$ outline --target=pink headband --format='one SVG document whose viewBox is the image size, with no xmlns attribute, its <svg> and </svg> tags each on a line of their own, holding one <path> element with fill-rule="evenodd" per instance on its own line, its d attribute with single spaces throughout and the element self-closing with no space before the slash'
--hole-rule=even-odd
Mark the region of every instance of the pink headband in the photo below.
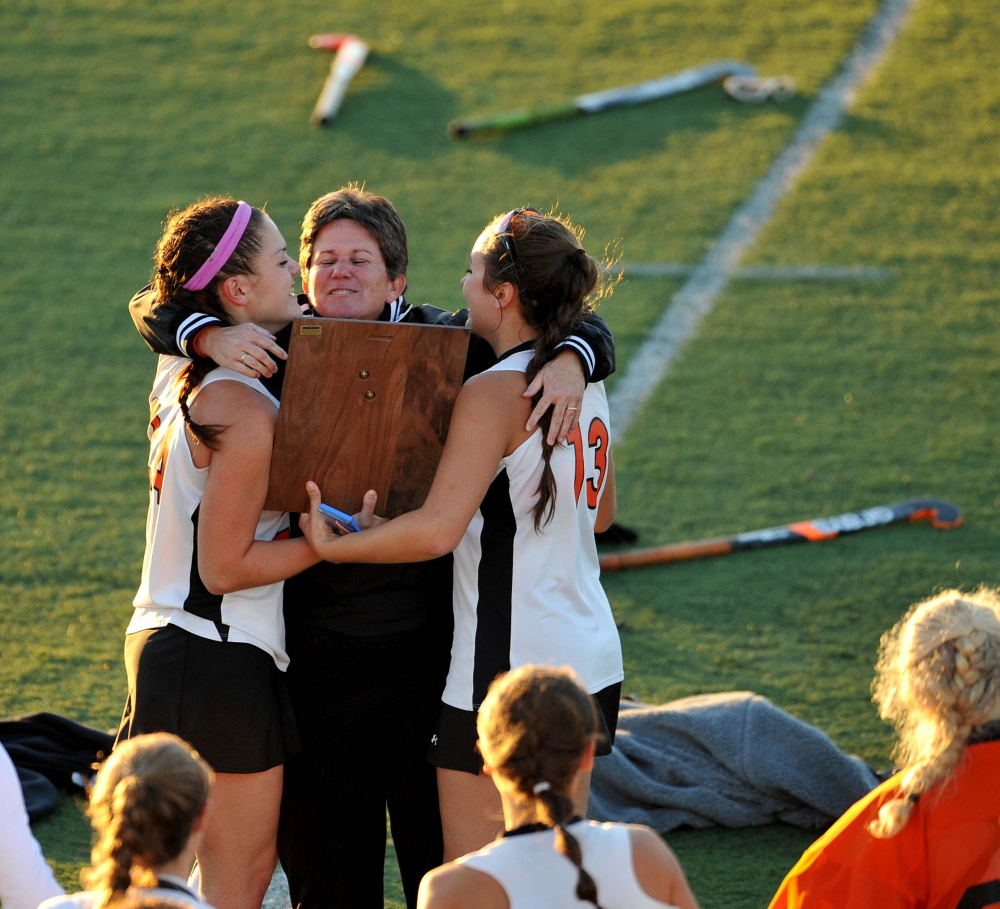
<svg viewBox="0 0 1000 909">
<path fill-rule="evenodd" d="M 207 285 L 229 259 L 239 243 L 251 218 L 252 212 L 252 207 L 244 201 L 240 201 L 232 220 L 212 253 L 194 275 L 182 286 L 188 290 L 195 291 L 202 289 Z"/>
</svg>

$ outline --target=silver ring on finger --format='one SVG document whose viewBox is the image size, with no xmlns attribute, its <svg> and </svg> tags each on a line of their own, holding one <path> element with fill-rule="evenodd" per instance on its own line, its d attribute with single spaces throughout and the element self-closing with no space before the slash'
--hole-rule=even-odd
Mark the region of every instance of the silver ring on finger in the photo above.
<svg viewBox="0 0 1000 909">
<path fill-rule="evenodd" d="M 247 355 L 248 357 L 248 353 L 244 353 L 242 357 L 240 358 L 240 362 L 244 364 L 245 366 L 245 362 Z"/>
</svg>

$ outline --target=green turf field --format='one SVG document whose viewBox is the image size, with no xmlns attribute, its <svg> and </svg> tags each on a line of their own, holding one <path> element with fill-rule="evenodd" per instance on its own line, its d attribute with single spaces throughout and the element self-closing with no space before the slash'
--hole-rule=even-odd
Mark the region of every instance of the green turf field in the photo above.
<svg viewBox="0 0 1000 909">
<path fill-rule="evenodd" d="M 394 199 L 411 233 L 410 301 L 456 308 L 468 249 L 489 216 L 517 205 L 556 206 L 588 227 L 587 247 L 631 261 L 696 262 L 769 166 L 878 5 L 872 0 L 618 0 L 505 1 L 485 7 L 443 0 L 281 4 L 214 0 L 6 0 L 0 7 L 0 522 L 0 713 L 12 715 L 46 708 L 104 728 L 115 724 L 122 700 L 121 642 L 141 562 L 145 505 L 145 406 L 154 362 L 131 327 L 124 304 L 148 278 L 152 248 L 167 210 L 207 193 L 229 193 L 267 206 L 293 247 L 299 219 L 312 198 L 351 179 Z M 605 582 L 623 629 L 629 691 L 655 702 L 710 690 L 751 689 L 830 733 L 841 746 L 885 766 L 890 742 L 867 697 L 878 637 L 912 601 L 947 586 L 998 585 L 1000 333 L 995 307 L 1000 271 L 997 87 L 983 66 L 1000 38 L 995 4 L 977 0 L 958 6 L 923 0 L 883 64 L 744 263 L 869 265 L 892 269 L 884 282 L 734 281 L 617 450 L 621 518 L 651 543 L 701 538 L 929 495 L 951 498 L 965 510 L 965 525 L 951 533 L 904 525 L 831 542 L 610 575 Z M 552 102 L 722 58 L 747 60 L 766 74 L 791 74 L 801 92 L 787 105 L 737 106 L 713 86 L 686 96 L 460 144 L 444 134 L 451 118 Z M 746 909 L 764 905 L 811 835 L 777 826 L 748 831 L 680 831 L 669 836 L 704 907 Z M 305 45 L 317 31 L 356 31 L 373 45 L 335 126 L 320 132 L 307 124 L 330 57 Z M 682 282 L 632 277 L 603 306 L 625 362 Z M 86 856 L 87 835 L 76 804 L 69 800 L 36 830 L 62 881 L 71 886 Z"/>
</svg>

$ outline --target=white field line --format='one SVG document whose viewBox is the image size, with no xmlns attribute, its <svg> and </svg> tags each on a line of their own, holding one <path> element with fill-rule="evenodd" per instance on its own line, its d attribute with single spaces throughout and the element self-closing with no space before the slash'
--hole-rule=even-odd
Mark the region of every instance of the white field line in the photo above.
<svg viewBox="0 0 1000 909">
<path fill-rule="evenodd" d="M 623 438 L 641 407 L 656 389 L 685 342 L 693 336 L 738 268 L 739 263 L 774 213 L 775 207 L 813 158 L 822 140 L 839 125 L 843 113 L 852 102 L 854 94 L 884 57 L 917 0 L 884 0 L 833 78 L 820 90 L 795 133 L 745 203 L 738 209 L 683 287 L 676 293 L 655 327 L 632 359 L 609 399 L 616 437 Z"/>
<path fill-rule="evenodd" d="M 737 268 L 732 271 L 730 277 L 735 279 L 807 281 L 872 280 L 886 280 L 893 274 L 888 269 L 865 266 L 798 265 L 794 266 L 756 266 Z M 608 268 L 609 273 L 637 277 L 687 277 L 693 275 L 698 266 L 684 263 L 669 262 L 653 263 L 620 263 Z"/>
</svg>

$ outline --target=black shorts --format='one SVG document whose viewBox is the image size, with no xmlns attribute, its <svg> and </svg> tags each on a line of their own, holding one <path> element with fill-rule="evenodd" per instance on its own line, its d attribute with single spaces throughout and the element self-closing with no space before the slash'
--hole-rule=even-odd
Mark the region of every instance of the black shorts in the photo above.
<svg viewBox="0 0 1000 909">
<path fill-rule="evenodd" d="M 173 733 L 191 744 L 217 773 L 259 773 L 280 765 L 299 751 L 299 736 L 284 677 L 268 653 L 252 644 L 212 641 L 171 625 L 126 635 L 125 649 L 128 695 L 117 740 L 123 740 L 144 733 L 162 731 Z"/>
<path fill-rule="evenodd" d="M 459 709 L 442 703 L 440 716 L 428 753 L 428 761 L 435 766 L 445 769 L 462 771 L 477 775 L 482 771 L 483 761 L 477 747 L 478 736 L 476 728 L 477 712 Z M 601 756 L 610 754 L 614 742 L 618 718 L 621 688 L 621 683 L 616 683 L 592 695 L 597 705 L 599 726 L 595 755 Z"/>
</svg>

